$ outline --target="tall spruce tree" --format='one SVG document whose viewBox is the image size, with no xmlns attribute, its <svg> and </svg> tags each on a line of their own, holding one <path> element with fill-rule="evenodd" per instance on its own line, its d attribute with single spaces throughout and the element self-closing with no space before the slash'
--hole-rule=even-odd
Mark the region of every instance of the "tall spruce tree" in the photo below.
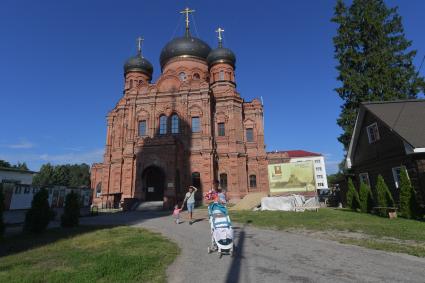
<svg viewBox="0 0 425 283">
<path fill-rule="evenodd" d="M 425 90 L 425 80 L 420 76 L 412 63 L 417 51 L 410 49 L 412 42 L 406 39 L 401 18 L 397 11 L 397 7 L 387 8 L 383 0 L 353 0 L 351 6 L 347 6 L 343 0 L 338 0 L 335 9 L 335 14 L 331 21 L 338 25 L 337 34 L 333 39 L 335 47 L 335 57 L 339 62 L 337 69 L 339 73 L 337 79 L 343 84 L 335 90 L 344 102 L 337 123 L 344 130 L 338 139 L 347 151 L 349 145 L 360 103 L 366 101 L 382 101 L 412 98 L 416 98 L 418 93 Z"/>
<path fill-rule="evenodd" d="M 371 211 L 373 207 L 373 199 L 372 192 L 369 186 L 363 182 L 361 182 L 359 191 L 359 195 L 360 207 L 361 212 L 366 213 Z"/>
<path fill-rule="evenodd" d="M 415 192 L 409 178 L 406 170 L 401 170 L 400 177 L 400 208 L 401 216 L 407 218 L 411 218 L 415 216 L 416 208 L 416 203 Z"/>
<path fill-rule="evenodd" d="M 3 218 L 4 203 L 3 186 L 1 182 L 0 185 L 0 237 L 1 239 L 5 231 L 5 224 Z"/>
</svg>

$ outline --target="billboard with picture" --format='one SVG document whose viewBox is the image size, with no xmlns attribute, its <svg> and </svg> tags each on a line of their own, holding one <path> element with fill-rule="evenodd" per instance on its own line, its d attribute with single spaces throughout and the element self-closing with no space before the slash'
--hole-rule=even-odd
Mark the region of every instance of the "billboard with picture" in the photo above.
<svg viewBox="0 0 425 283">
<path fill-rule="evenodd" d="M 313 161 L 304 161 L 302 162 L 290 163 L 286 163 L 272 164 L 268 165 L 268 171 L 270 192 L 273 194 L 281 193 L 294 192 L 313 192 L 316 190 L 315 183 Z"/>
</svg>

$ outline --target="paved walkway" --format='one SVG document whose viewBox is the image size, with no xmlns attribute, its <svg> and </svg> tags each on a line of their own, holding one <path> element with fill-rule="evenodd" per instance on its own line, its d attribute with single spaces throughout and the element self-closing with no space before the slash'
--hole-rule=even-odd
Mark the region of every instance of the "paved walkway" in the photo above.
<svg viewBox="0 0 425 283">
<path fill-rule="evenodd" d="M 407 255 L 390 253 L 362 248 L 285 232 L 266 230 L 235 225 L 235 242 L 238 248 L 237 257 L 223 256 L 220 260 L 216 253 L 207 255 L 207 247 L 210 241 L 209 225 L 206 219 L 189 225 L 187 221 L 178 225 L 174 224 L 170 215 L 160 212 L 129 212 L 81 219 L 82 224 L 123 224 L 139 226 L 161 233 L 176 242 L 182 248 L 182 253 L 168 269 L 168 282 L 242 282 L 246 283 L 263 282 L 413 282 L 425 282 L 425 259 Z M 206 217 L 205 212 L 198 211 L 196 217 L 200 219 Z"/>
</svg>

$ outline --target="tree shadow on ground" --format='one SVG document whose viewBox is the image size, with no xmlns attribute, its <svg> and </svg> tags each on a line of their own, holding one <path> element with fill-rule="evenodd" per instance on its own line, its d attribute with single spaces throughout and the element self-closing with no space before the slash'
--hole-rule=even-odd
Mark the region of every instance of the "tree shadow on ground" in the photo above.
<svg viewBox="0 0 425 283">
<path fill-rule="evenodd" d="M 65 239 L 69 239 L 76 236 L 96 231 L 97 230 L 108 229 L 119 226 L 129 226 L 142 223 L 147 220 L 160 217 L 168 217 L 171 213 L 168 211 L 157 211 L 147 212 L 120 212 L 99 214 L 98 216 L 80 218 L 80 226 L 72 228 L 60 228 L 60 222 L 56 221 L 50 223 L 50 227 L 45 232 L 38 234 L 22 232 L 7 235 L 2 239 L 0 239 L 0 257 L 6 256 L 26 251 L 54 243 L 55 242 Z"/>
<path fill-rule="evenodd" d="M 240 231 L 236 231 L 237 238 L 238 240 L 236 244 L 235 242 L 236 247 L 234 257 L 233 255 L 232 261 L 227 274 L 225 282 L 228 283 L 240 282 L 241 273 L 242 261 L 244 257 L 244 244 L 246 236 L 246 233 L 244 227 L 241 228 L 240 229 L 239 227 Z M 236 226 L 235 229 L 238 229 Z"/>
<path fill-rule="evenodd" d="M 92 232 L 97 230 L 106 229 L 112 228 L 114 226 L 78 226 L 80 227 L 68 228 L 51 228 L 41 233 L 37 234 L 24 232 L 18 235 L 14 235 L 9 237 L 6 237 L 0 240 L 0 257 L 2 257 L 26 251 L 47 245 L 51 244 L 58 241 L 65 239 L 69 239 L 74 237 L 80 235 Z"/>
</svg>

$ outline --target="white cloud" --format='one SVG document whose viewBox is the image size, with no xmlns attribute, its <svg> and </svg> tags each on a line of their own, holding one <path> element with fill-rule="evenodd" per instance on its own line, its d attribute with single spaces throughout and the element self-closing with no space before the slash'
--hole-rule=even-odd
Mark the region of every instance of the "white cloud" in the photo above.
<svg viewBox="0 0 425 283">
<path fill-rule="evenodd" d="M 20 142 L 12 144 L 1 144 L 0 146 L 2 147 L 6 147 L 12 149 L 30 149 L 35 147 L 35 144 L 34 144 L 30 142 L 25 140 L 21 140 Z"/>
<path fill-rule="evenodd" d="M 85 163 L 89 164 L 101 161 L 104 151 L 103 149 L 95 149 L 95 150 L 83 152 L 82 151 L 78 152 L 74 152 L 62 154 L 43 154 L 39 155 L 39 159 L 46 162 L 50 162 L 55 164 L 72 163 Z"/>
</svg>

